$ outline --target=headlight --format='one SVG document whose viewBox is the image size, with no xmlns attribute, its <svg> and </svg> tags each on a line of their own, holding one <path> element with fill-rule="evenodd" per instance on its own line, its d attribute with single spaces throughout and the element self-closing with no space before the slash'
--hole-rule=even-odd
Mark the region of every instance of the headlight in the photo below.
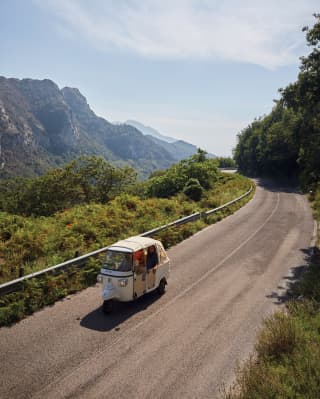
<svg viewBox="0 0 320 399">
<path fill-rule="evenodd" d="M 122 287 L 126 287 L 128 283 L 128 279 L 120 279 L 119 282 L 119 286 Z"/>
<path fill-rule="evenodd" d="M 98 283 L 102 283 L 103 282 L 103 278 L 102 275 L 99 274 L 97 277 L 97 281 Z"/>
</svg>

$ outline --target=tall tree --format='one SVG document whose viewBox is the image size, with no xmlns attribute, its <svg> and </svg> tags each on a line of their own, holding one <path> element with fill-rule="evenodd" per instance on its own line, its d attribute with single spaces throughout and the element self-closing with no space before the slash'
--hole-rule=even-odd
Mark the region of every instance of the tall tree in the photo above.
<svg viewBox="0 0 320 399">
<path fill-rule="evenodd" d="M 312 28 L 305 27 L 307 44 L 312 49 L 309 55 L 301 58 L 300 72 L 296 82 L 280 90 L 281 97 L 270 114 L 255 121 L 238 135 L 238 143 L 234 151 L 234 157 L 241 171 L 252 174 L 261 174 L 293 176 L 299 175 L 303 186 L 310 186 L 320 180 L 320 42 L 320 14 L 315 14 L 316 22 Z"/>
</svg>

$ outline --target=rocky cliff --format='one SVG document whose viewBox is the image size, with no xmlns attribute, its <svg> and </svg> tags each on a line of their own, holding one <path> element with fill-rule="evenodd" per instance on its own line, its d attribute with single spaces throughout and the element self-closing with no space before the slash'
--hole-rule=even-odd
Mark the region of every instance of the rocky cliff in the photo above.
<svg viewBox="0 0 320 399">
<path fill-rule="evenodd" d="M 126 124 L 115 125 L 98 116 L 92 111 L 85 98 L 78 89 L 66 87 L 60 90 L 56 84 L 49 80 L 17 79 L 0 77 L 0 176 L 31 176 L 43 173 L 49 168 L 58 166 L 78 156 L 85 154 L 101 155 L 108 160 L 117 164 L 128 164 L 138 169 L 142 175 L 147 175 L 155 169 L 166 168 L 175 161 L 172 154 L 144 135 L 135 128 Z"/>
</svg>

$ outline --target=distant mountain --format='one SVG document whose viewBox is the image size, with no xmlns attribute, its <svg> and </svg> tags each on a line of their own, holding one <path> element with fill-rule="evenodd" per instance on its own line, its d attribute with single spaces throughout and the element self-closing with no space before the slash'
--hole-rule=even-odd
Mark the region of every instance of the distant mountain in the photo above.
<svg viewBox="0 0 320 399">
<path fill-rule="evenodd" d="M 191 156 L 197 152 L 198 147 L 182 140 L 178 140 L 174 138 L 163 135 L 156 130 L 151 127 L 143 125 L 142 123 L 132 120 L 128 120 L 124 123 L 133 126 L 139 130 L 156 144 L 164 149 L 177 161 L 184 159 Z M 208 158 L 214 158 L 217 156 L 213 154 L 208 154 Z"/>
<path fill-rule="evenodd" d="M 180 161 L 181 160 L 189 157 L 197 152 L 197 147 L 193 145 L 183 141 L 179 140 L 172 143 L 167 142 L 150 135 L 147 135 L 148 138 L 153 141 L 156 145 L 160 147 L 169 153 L 176 161 Z"/>
<path fill-rule="evenodd" d="M 148 126 L 146 126 L 139 122 L 134 120 L 127 120 L 124 124 L 130 125 L 134 127 L 140 131 L 145 135 L 150 135 L 159 139 L 166 142 L 171 143 L 178 141 L 177 139 L 167 136 L 163 135 L 153 128 Z"/>
<path fill-rule="evenodd" d="M 145 136 L 134 127 L 126 124 L 115 125 L 96 115 L 89 106 L 86 99 L 78 89 L 66 87 L 60 90 L 58 86 L 51 80 L 16 79 L 0 77 L 0 177 L 15 176 L 33 176 L 43 173 L 51 167 L 56 167 L 81 155 L 100 155 L 112 162 L 119 165 L 129 164 L 136 168 L 145 177 L 154 170 L 166 168 L 177 160 L 171 152 L 162 147 L 160 151 L 157 143 L 150 137 Z"/>
</svg>

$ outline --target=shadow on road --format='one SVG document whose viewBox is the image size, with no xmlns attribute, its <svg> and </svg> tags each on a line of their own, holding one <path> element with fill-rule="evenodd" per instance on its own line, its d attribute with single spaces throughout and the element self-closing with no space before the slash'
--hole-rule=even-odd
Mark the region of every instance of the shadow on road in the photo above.
<svg viewBox="0 0 320 399">
<path fill-rule="evenodd" d="M 254 180 L 258 186 L 259 186 L 272 192 L 278 192 L 289 193 L 293 194 L 304 195 L 300 189 L 299 190 L 298 184 L 294 181 L 286 179 L 280 179 L 276 180 L 265 178 L 255 178 Z"/>
<path fill-rule="evenodd" d="M 101 306 L 88 314 L 81 320 L 80 324 L 81 326 L 92 330 L 104 332 L 116 329 L 125 321 L 135 314 L 145 310 L 156 301 L 159 299 L 159 294 L 155 291 L 141 297 L 134 301 L 125 303 L 116 302 L 114 307 L 113 312 L 107 315 L 103 313 Z"/>
<path fill-rule="evenodd" d="M 314 248 L 310 247 L 306 249 L 299 249 L 304 255 L 304 263 L 305 264 L 293 267 L 289 271 L 288 275 L 283 277 L 283 286 L 277 286 L 278 290 L 265 296 L 272 299 L 274 304 L 281 305 L 285 303 L 289 300 L 295 298 L 293 290 L 294 284 L 299 280 L 310 264 Z"/>
</svg>

